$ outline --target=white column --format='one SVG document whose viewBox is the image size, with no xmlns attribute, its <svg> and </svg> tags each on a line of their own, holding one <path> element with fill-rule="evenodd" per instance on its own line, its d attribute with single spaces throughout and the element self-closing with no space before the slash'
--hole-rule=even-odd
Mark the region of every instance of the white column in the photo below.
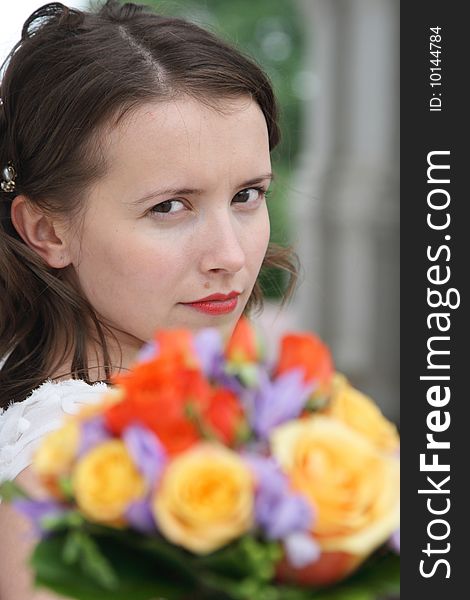
<svg viewBox="0 0 470 600">
<path fill-rule="evenodd" d="M 305 104 L 306 123 L 298 175 L 293 182 L 296 191 L 291 200 L 297 208 L 294 230 L 298 231 L 298 249 L 305 272 L 305 280 L 298 293 L 296 301 L 302 326 L 319 331 L 332 347 L 338 366 L 364 389 L 370 392 L 391 417 L 398 416 L 398 297 L 399 293 L 398 256 L 399 181 L 398 130 L 399 3 L 395 0 L 297 0 L 309 26 L 309 44 L 304 68 L 306 81 L 311 83 L 310 97 Z"/>
</svg>

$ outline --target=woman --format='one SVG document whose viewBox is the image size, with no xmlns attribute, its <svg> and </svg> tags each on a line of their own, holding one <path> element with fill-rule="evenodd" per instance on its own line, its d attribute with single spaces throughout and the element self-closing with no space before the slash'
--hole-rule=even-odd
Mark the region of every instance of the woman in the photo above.
<svg viewBox="0 0 470 600">
<path fill-rule="evenodd" d="M 279 137 L 275 100 L 267 77 L 248 59 L 207 32 L 187 22 L 146 12 L 143 7 L 109 1 L 96 13 L 82 13 L 53 2 L 38 10 L 25 22 L 20 43 L 13 50 L 1 83 L 0 130 L 0 356 L 5 358 L 0 374 L 0 401 L 4 411 L 0 418 L 0 479 L 17 479 L 35 493 L 41 493 L 29 471 L 32 453 L 43 434 L 57 426 L 64 412 L 75 412 L 81 403 L 94 402 L 111 375 L 128 368 L 140 346 L 159 328 L 186 328 L 217 327 L 228 339 L 241 315 L 262 302 L 257 278 L 262 266 L 278 266 L 291 272 L 290 290 L 295 280 L 295 267 L 289 252 L 269 245 L 269 220 L 265 199 L 272 176 L 270 154 Z M 4 506 L 0 506 L 1 554 L 0 597 L 5 600 L 47 597 L 34 596 L 23 564 L 29 545 L 19 543 L 23 523 Z"/>
</svg>

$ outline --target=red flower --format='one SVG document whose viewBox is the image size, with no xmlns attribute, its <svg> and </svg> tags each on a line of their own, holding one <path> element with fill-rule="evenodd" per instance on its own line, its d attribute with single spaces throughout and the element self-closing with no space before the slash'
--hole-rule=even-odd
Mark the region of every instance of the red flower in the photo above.
<svg viewBox="0 0 470 600">
<path fill-rule="evenodd" d="M 234 393 L 227 389 L 220 388 L 214 391 L 208 408 L 203 415 L 203 419 L 225 444 L 230 446 L 235 442 L 237 430 L 243 419 L 243 411 Z"/>
<path fill-rule="evenodd" d="M 147 427 L 156 434 L 170 455 L 182 452 L 200 440 L 205 433 L 204 426 L 229 446 L 234 443 L 238 427 L 243 417 L 243 411 L 235 395 L 229 390 L 221 388 L 214 390 L 199 368 L 196 355 L 192 346 L 192 338 L 189 331 L 162 331 L 156 337 L 158 352 L 154 359 L 135 365 L 130 373 L 116 377 L 115 382 L 124 393 L 124 399 L 108 408 L 105 413 L 106 426 L 116 435 L 120 435 L 125 428 L 132 423 L 137 422 Z"/>
<path fill-rule="evenodd" d="M 275 370 L 275 375 L 280 375 L 285 372 L 295 368 L 303 368 L 304 372 L 304 380 L 306 383 L 314 380 L 318 382 L 318 390 L 322 392 L 327 392 L 330 386 L 334 370 L 331 354 L 327 346 L 315 334 L 297 334 L 293 333 L 284 336 L 281 341 L 281 349 L 278 364 Z"/>
<path fill-rule="evenodd" d="M 156 333 L 155 338 L 158 348 L 158 356 L 163 357 L 167 360 L 173 360 L 181 365 L 194 366 L 198 365 L 198 361 L 193 344 L 192 333 L 188 330 L 161 330 Z"/>
<path fill-rule="evenodd" d="M 124 399 L 108 408 L 105 413 L 106 424 L 114 434 L 120 435 L 125 427 L 134 422 L 138 422 L 147 427 L 155 433 L 170 454 L 181 452 L 201 439 L 200 431 L 188 413 L 190 406 L 201 415 L 209 405 L 212 392 L 210 385 L 196 365 L 196 358 L 191 349 L 189 332 L 162 332 L 157 337 L 159 352 L 156 358 L 150 361 L 135 365 L 130 373 L 118 377 L 114 380 L 124 392 Z"/>
<path fill-rule="evenodd" d="M 243 362 L 256 362 L 259 358 L 260 354 L 257 341 L 255 330 L 246 317 L 242 316 L 239 320 L 226 347 L 226 357 L 228 361 Z"/>
<path fill-rule="evenodd" d="M 279 581 L 298 584 L 306 586 L 328 586 L 333 584 L 346 578 L 360 565 L 361 561 L 358 557 L 344 552 L 322 552 L 318 560 L 302 568 L 296 568 L 290 565 L 285 558 L 277 565 L 277 577 Z"/>
</svg>

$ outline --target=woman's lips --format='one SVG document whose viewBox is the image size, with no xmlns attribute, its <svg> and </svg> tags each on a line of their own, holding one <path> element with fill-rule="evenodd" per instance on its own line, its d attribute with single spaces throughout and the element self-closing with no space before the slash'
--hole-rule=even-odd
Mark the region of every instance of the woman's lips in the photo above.
<svg viewBox="0 0 470 600">
<path fill-rule="evenodd" d="M 226 314 L 234 311 L 237 306 L 238 302 L 238 295 L 225 300 L 215 300 L 199 301 L 192 303 L 184 303 L 183 305 L 194 309 L 205 314 L 218 315 Z"/>
</svg>

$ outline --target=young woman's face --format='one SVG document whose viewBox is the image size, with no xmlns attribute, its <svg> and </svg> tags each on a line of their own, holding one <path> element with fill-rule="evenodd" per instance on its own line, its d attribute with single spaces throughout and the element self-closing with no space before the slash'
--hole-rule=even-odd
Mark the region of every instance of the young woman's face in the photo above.
<svg viewBox="0 0 470 600">
<path fill-rule="evenodd" d="M 85 294 L 99 315 L 110 325 L 127 333 L 121 339 L 130 351 L 137 348 L 159 328 L 188 328 L 193 330 L 214 325 L 226 336 L 230 335 L 247 302 L 258 275 L 268 244 L 270 229 L 264 193 L 270 184 L 271 170 L 267 126 L 259 106 L 248 98 L 223 102 L 220 112 L 190 98 L 144 105 L 123 120 L 106 141 L 106 148 L 109 170 L 88 195 L 81 235 L 70 240 L 71 259 Z M 214 294 L 233 294 L 232 301 L 191 304 Z"/>
</svg>

